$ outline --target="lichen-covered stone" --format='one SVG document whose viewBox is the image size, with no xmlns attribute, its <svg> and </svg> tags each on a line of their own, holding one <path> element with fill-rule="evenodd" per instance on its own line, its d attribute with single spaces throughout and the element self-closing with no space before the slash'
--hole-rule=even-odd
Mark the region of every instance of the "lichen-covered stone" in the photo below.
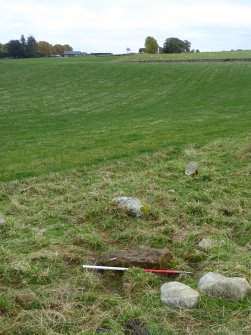
<svg viewBox="0 0 251 335">
<path fill-rule="evenodd" d="M 128 249 L 120 250 L 105 254 L 97 258 L 96 263 L 97 265 L 110 266 L 126 267 L 130 267 L 134 266 L 144 268 L 159 269 L 167 267 L 169 263 L 173 256 L 170 252 L 164 249 L 146 248 L 140 248 L 138 249 Z"/>
<path fill-rule="evenodd" d="M 199 295 L 198 291 L 197 291 L 186 285 L 179 282 L 170 282 L 163 284 L 161 287 L 161 301 L 171 307 L 180 307 L 191 308 L 195 306 L 197 302 Z"/>
<path fill-rule="evenodd" d="M 113 203 L 116 203 L 119 208 L 126 212 L 126 214 L 130 216 L 143 218 L 144 217 L 148 215 L 150 211 L 150 207 L 146 204 L 142 202 L 137 198 L 133 197 L 129 197 L 121 196 L 120 197 L 116 197 L 113 199 Z"/>
<path fill-rule="evenodd" d="M 205 292 L 210 295 L 221 298 L 226 298 L 234 300 L 243 300 L 247 292 L 251 291 L 251 286 L 245 278 L 237 277 L 227 277 L 223 275 L 216 273 L 210 272 L 205 275 L 199 280 L 198 289 Z"/>
<path fill-rule="evenodd" d="M 185 171 L 185 175 L 189 176 L 193 176 L 198 174 L 198 164 L 195 162 L 190 162 L 185 166 L 184 173 Z"/>
</svg>

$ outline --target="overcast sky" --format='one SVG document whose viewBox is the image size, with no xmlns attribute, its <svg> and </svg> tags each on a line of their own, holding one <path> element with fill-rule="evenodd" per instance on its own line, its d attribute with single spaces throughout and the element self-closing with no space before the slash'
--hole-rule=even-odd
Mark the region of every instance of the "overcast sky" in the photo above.
<svg viewBox="0 0 251 335">
<path fill-rule="evenodd" d="M 37 41 L 46 41 L 52 44 L 70 44 L 76 50 L 91 52 L 102 52 L 125 53 L 128 47 L 133 52 L 137 52 L 139 48 L 144 46 L 146 36 L 154 36 L 161 47 L 167 37 L 177 37 L 183 40 L 189 40 L 192 44 L 192 48 L 204 51 L 212 51 L 238 49 L 251 49 L 251 0 L 141 0 L 0 0 L 0 43 L 6 43 L 12 39 L 19 39 L 22 33 L 26 36 L 33 35 Z"/>
</svg>

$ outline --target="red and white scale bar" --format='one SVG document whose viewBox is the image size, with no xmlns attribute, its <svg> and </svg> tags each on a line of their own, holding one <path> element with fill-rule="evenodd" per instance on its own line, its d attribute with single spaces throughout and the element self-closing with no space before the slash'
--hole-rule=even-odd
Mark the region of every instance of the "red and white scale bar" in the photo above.
<svg viewBox="0 0 251 335">
<path fill-rule="evenodd" d="M 89 265 L 83 265 L 83 268 L 88 269 L 102 270 L 121 271 L 128 271 L 129 269 L 130 268 L 122 267 L 103 266 Z M 158 270 L 154 269 L 148 269 L 144 268 L 143 271 L 146 272 L 156 273 L 165 274 L 192 274 L 192 272 L 185 271 L 171 270 L 162 269 Z"/>
</svg>

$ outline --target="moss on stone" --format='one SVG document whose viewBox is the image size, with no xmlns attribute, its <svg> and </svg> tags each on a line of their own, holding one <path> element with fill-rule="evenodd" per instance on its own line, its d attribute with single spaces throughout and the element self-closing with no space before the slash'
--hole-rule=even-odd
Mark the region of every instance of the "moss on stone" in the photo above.
<svg viewBox="0 0 251 335">
<path fill-rule="evenodd" d="M 150 213 L 150 208 L 147 204 L 143 203 L 142 202 L 142 206 L 140 208 L 141 211 L 145 217 L 149 215 Z"/>
</svg>

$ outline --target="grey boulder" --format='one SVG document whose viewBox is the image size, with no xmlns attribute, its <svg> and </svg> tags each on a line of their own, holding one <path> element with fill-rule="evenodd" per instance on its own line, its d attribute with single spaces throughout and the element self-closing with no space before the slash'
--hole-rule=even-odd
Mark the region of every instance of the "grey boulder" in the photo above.
<svg viewBox="0 0 251 335">
<path fill-rule="evenodd" d="M 147 216 L 150 210 L 149 206 L 140 201 L 138 198 L 133 197 L 119 196 L 120 197 L 116 197 L 113 199 L 113 203 L 114 203 L 129 216 L 138 217 L 143 218 L 141 217 Z"/>
<path fill-rule="evenodd" d="M 226 298 L 234 300 L 242 300 L 249 291 L 251 291 L 251 287 L 246 278 L 236 277 L 227 277 L 223 275 L 214 272 L 210 272 L 205 275 L 199 280 L 198 289 L 199 291 L 203 291 L 212 296 L 222 298 Z"/>
<path fill-rule="evenodd" d="M 163 284 L 161 287 L 161 301 L 171 307 L 178 307 L 191 308 L 195 306 L 197 302 L 199 295 L 198 291 L 197 291 L 186 285 L 179 282 L 170 282 Z"/>
<path fill-rule="evenodd" d="M 193 176 L 198 174 L 198 164 L 195 162 L 190 162 L 185 166 L 184 173 L 185 171 L 185 175 L 189 176 Z"/>
</svg>

